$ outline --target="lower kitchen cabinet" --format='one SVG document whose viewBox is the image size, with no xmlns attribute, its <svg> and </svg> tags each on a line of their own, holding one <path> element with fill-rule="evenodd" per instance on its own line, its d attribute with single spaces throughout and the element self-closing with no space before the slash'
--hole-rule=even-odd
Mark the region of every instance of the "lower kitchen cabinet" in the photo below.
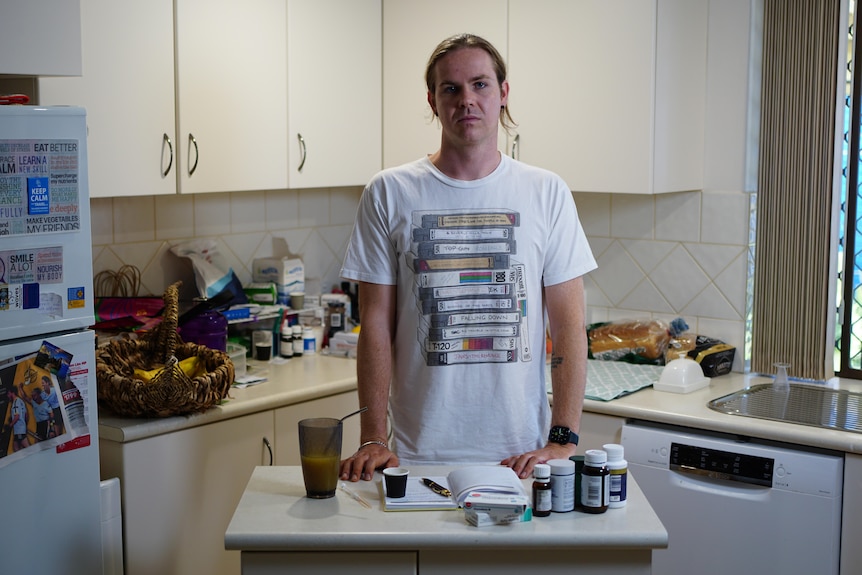
<svg viewBox="0 0 862 575">
<path fill-rule="evenodd" d="M 298 430 L 297 422 L 304 418 L 323 417 L 340 418 L 359 409 L 356 391 L 352 391 L 276 409 L 274 418 L 276 435 L 275 454 L 276 465 L 300 465 Z M 355 451 L 360 444 L 360 417 L 356 415 L 343 421 L 342 450 L 342 458 L 347 457 Z"/>
<path fill-rule="evenodd" d="M 224 550 L 224 537 L 228 524 L 255 467 L 262 465 L 299 465 L 297 421 L 309 417 L 341 417 L 358 409 L 357 393 L 352 391 L 124 443 L 100 439 L 101 475 L 103 479 L 118 477 L 121 484 L 125 575 L 240 575 L 240 552 Z M 343 440 L 344 454 L 352 453 L 359 444 L 359 417 L 355 416 L 344 421 Z"/>
<path fill-rule="evenodd" d="M 240 575 L 240 555 L 238 551 L 225 551 L 224 546 L 225 531 L 255 466 L 269 464 L 271 457 L 263 439 L 274 439 L 273 414 L 271 410 L 125 443 L 99 440 L 102 478 L 119 477 L 122 494 L 123 530 L 125 575 Z"/>
<path fill-rule="evenodd" d="M 578 447 L 577 452 L 582 455 L 586 450 L 593 449 L 602 449 L 603 444 L 612 443 L 620 443 L 622 427 L 625 422 L 625 418 L 584 411 L 581 416 Z"/>
<path fill-rule="evenodd" d="M 411 551 L 401 552 L 329 552 L 325 553 L 305 552 L 244 552 L 243 557 L 243 575 L 273 575 L 285 573 L 285 565 L 291 565 L 291 571 L 305 575 L 330 575 L 337 572 L 348 572 L 352 575 L 416 575 L 418 571 L 418 553 Z"/>
</svg>

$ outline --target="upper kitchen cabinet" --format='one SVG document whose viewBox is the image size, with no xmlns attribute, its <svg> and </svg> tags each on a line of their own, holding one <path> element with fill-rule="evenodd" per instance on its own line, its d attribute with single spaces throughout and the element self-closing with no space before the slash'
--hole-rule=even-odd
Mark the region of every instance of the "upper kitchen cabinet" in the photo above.
<svg viewBox="0 0 862 575">
<path fill-rule="evenodd" d="M 287 0 L 288 76 L 288 135 L 290 173 L 288 177 L 291 188 L 303 188 L 364 185 L 382 166 L 381 120 L 381 0 Z"/>
<path fill-rule="evenodd" d="M 39 78 L 39 103 L 45 105 L 80 105 L 87 109 L 90 196 L 95 197 L 170 194 L 177 192 L 175 115 L 173 0 L 139 0 L 119 2 L 112 0 L 81 0 L 81 13 L 83 36 L 83 76 L 76 78 Z"/>
<path fill-rule="evenodd" d="M 286 6 L 284 0 L 176 0 L 176 38 L 178 133 L 179 188 L 184 193 L 278 189 L 287 188 L 287 87 Z"/>
<path fill-rule="evenodd" d="M 431 3 L 414 0 L 383 0 L 383 167 L 390 167 L 416 160 L 439 149 L 441 135 L 438 121 L 433 119 L 427 100 L 427 91 L 424 78 L 427 61 L 437 44 L 444 39 L 455 34 L 469 32 L 483 37 L 493 43 L 505 59 L 507 50 L 507 0 L 472 0 L 468 3 L 457 0 L 442 0 Z M 505 149 L 505 132 L 501 131 L 500 146 Z"/>
<path fill-rule="evenodd" d="M 0 11 L 0 75 L 49 76 L 80 76 L 82 71 L 81 13 L 79 0 L 5 0 Z"/>
<path fill-rule="evenodd" d="M 252 0 L 244 3 L 204 0 L 176 0 L 176 20 L 173 0 L 133 0 L 120 3 L 109 0 L 81 0 L 84 71 L 80 78 L 41 78 L 39 82 L 40 104 L 82 105 L 87 109 L 91 197 L 102 197 L 287 188 L 286 34 L 284 1 L 277 0 Z"/>
<path fill-rule="evenodd" d="M 702 189 L 706 84 L 707 0 L 656 0 L 620 3 L 601 0 L 509 0 L 509 29 L 510 109 L 519 125 L 515 153 L 521 160 L 558 172 L 574 191 L 643 194 Z"/>
</svg>

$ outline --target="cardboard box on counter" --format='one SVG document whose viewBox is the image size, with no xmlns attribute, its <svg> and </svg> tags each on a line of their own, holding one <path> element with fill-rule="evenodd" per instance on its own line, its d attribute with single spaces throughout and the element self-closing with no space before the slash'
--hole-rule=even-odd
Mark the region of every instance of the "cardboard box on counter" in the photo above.
<svg viewBox="0 0 862 575">
<path fill-rule="evenodd" d="M 467 522 L 478 527 L 489 525 L 514 523 L 530 521 L 532 517 L 532 509 L 529 499 L 523 495 L 500 494 L 480 492 L 473 492 L 465 498 L 463 506 Z"/>
<path fill-rule="evenodd" d="M 254 258 L 253 263 L 252 276 L 253 282 L 260 283 L 271 282 L 275 284 L 277 293 L 277 304 L 290 305 L 290 292 L 305 292 L 304 264 L 301 259 L 281 258 Z"/>
</svg>

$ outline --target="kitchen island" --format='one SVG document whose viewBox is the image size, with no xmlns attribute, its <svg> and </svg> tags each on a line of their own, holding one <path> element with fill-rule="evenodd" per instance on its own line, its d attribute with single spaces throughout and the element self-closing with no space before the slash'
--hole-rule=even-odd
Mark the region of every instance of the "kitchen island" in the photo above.
<svg viewBox="0 0 862 575">
<path fill-rule="evenodd" d="M 589 574 L 649 574 L 652 549 L 667 547 L 667 532 L 633 479 L 628 480 L 628 506 L 596 515 L 580 512 L 558 513 L 517 524 L 474 527 L 465 522 L 463 510 L 385 512 L 382 508 L 379 472 L 372 482 L 352 483 L 348 486 L 372 505 L 367 509 L 340 490 L 332 499 L 314 500 L 306 498 L 300 466 L 286 467 L 256 467 L 225 533 L 225 548 L 241 551 L 243 574 L 256 575 L 293 570 L 304 573 L 334 573 L 349 567 L 351 573 L 402 573 L 439 575 L 457 572 L 508 574 L 541 572 L 550 575 L 574 572 Z M 413 475 L 445 475 L 451 468 L 427 466 L 410 468 Z"/>
</svg>

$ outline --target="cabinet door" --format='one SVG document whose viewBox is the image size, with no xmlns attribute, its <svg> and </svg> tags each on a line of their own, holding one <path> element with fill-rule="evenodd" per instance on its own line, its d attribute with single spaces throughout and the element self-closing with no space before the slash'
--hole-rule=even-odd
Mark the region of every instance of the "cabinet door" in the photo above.
<svg viewBox="0 0 862 575">
<path fill-rule="evenodd" d="M 87 109 L 90 196 L 101 197 L 169 194 L 176 193 L 176 157 L 173 43 L 173 0 L 131 0 L 123 2 L 108 0 L 81 0 L 83 76 L 73 78 L 39 78 L 39 103 L 43 105 L 77 105 Z"/>
<path fill-rule="evenodd" d="M 228 0 L 176 0 L 176 47 L 179 123 L 179 170 L 180 188 L 183 193 L 278 189 L 287 188 L 287 162 L 286 9 L 284 0 L 250 0 L 243 2 Z"/>
<path fill-rule="evenodd" d="M 330 417 L 339 418 L 358 409 L 358 400 L 356 390 L 336 395 L 284 407 L 275 410 L 275 431 L 276 435 L 275 452 L 275 460 L 277 465 L 300 465 L 298 430 L 298 422 L 302 419 L 316 417 Z M 342 458 L 349 456 L 358 448 L 360 436 L 360 416 L 354 416 L 343 421 L 342 442 Z"/>
<path fill-rule="evenodd" d="M 0 75 L 36 76 L 41 75 L 80 75 L 82 70 L 81 16 L 79 0 L 30 0 L 3 2 L 0 19 Z"/>
<path fill-rule="evenodd" d="M 224 533 L 255 466 L 270 464 L 270 456 L 263 440 L 273 438 L 273 413 L 268 411 L 123 444 L 103 440 L 100 444 L 102 477 L 119 477 L 122 493 L 125 575 L 162 575 L 170 573 L 233 575 L 240 573 L 240 552 L 224 550 Z"/>
<path fill-rule="evenodd" d="M 621 3 L 598 0 L 511 0 L 509 7 L 510 34 L 509 38 L 511 87 L 510 106 L 519 124 L 519 159 L 558 172 L 574 191 L 641 193 L 701 189 L 705 92 L 706 2 L 699 0 L 660 0 Z"/>
<path fill-rule="evenodd" d="M 381 0 L 287 0 L 288 52 L 288 114 L 290 157 L 289 185 L 294 188 L 364 185 L 381 167 L 381 114 Z"/>
<path fill-rule="evenodd" d="M 467 32 L 476 34 L 491 42 L 505 59 L 507 52 L 507 0 L 472 0 L 468 3 L 457 0 L 442 0 L 431 3 L 415 0 L 383 0 L 383 167 L 391 167 L 416 160 L 437 150 L 440 146 L 441 135 L 438 122 L 434 120 L 427 99 L 427 91 L 424 79 L 427 61 L 435 47 L 444 39 L 455 34 Z M 500 147 L 505 150 L 505 133 L 501 128 Z"/>
</svg>

